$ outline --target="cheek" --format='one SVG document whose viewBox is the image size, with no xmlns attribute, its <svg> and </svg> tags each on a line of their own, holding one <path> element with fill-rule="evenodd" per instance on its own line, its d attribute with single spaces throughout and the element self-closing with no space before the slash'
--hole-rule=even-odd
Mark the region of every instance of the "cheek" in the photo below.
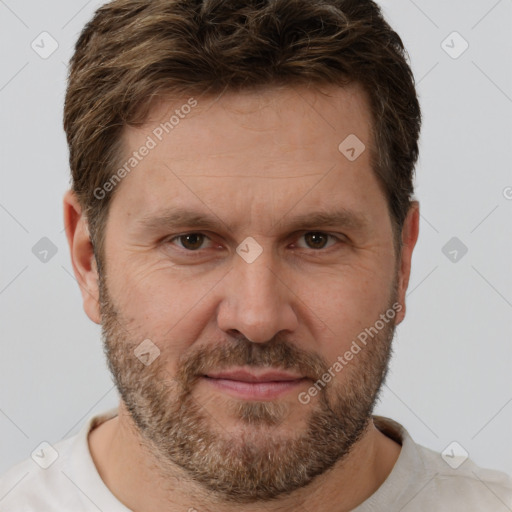
<svg viewBox="0 0 512 512">
<path fill-rule="evenodd" d="M 134 337 L 149 338 L 161 348 L 178 354 L 197 339 L 214 311 L 214 305 L 209 297 L 209 290 L 213 289 L 225 273 L 219 272 L 212 272 L 194 276 L 182 270 L 174 269 L 167 264 L 146 265 L 133 258 L 130 265 L 118 265 L 109 277 L 109 292 L 122 318 L 126 330 Z"/>
<path fill-rule="evenodd" d="M 323 353 L 328 360 L 335 360 L 365 328 L 372 326 L 388 306 L 390 296 L 391 280 L 389 276 L 383 276 L 381 272 L 355 272 L 345 272 L 331 273 L 315 277 L 315 286 L 303 284 L 300 294 L 309 310 L 308 316 L 318 328 L 314 329 L 317 349 Z"/>
</svg>

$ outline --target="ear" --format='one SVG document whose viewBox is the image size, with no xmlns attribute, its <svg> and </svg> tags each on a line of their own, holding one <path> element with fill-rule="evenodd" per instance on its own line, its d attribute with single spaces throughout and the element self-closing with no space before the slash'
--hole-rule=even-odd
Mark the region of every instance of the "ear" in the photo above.
<svg viewBox="0 0 512 512">
<path fill-rule="evenodd" d="M 410 207 L 403 226 L 401 235 L 403 245 L 400 256 L 398 274 L 398 301 L 402 306 L 402 310 L 396 314 L 396 325 L 402 322 L 405 316 L 406 310 L 406 304 L 405 299 L 410 277 L 412 254 L 418 238 L 419 232 L 419 201 L 413 201 Z"/>
<path fill-rule="evenodd" d="M 94 255 L 93 248 L 90 238 L 87 220 L 83 215 L 81 207 L 75 194 L 72 190 L 68 190 L 65 194 L 63 200 L 65 229 L 70 251 L 73 270 L 82 294 L 84 309 L 89 318 L 95 323 L 100 324 L 101 320 L 99 304 L 99 293 L 97 263 Z"/>
</svg>

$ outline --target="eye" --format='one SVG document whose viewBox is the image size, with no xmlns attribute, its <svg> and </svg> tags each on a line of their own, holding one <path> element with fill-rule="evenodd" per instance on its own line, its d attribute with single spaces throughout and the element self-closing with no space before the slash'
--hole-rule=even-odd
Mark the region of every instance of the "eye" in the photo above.
<svg viewBox="0 0 512 512">
<path fill-rule="evenodd" d="M 336 244 L 336 242 L 343 242 L 340 238 L 324 232 L 317 231 L 303 233 L 298 240 L 303 239 L 306 244 L 297 244 L 297 247 L 304 249 L 310 249 L 319 250 L 326 249 Z M 168 239 L 167 243 L 169 243 L 177 245 L 188 252 L 195 252 L 209 247 L 204 244 L 212 241 L 208 236 L 202 233 L 194 232 L 189 233 L 181 234 Z"/>
<path fill-rule="evenodd" d="M 201 246 L 205 240 L 210 240 L 207 236 L 201 233 L 188 233 L 176 236 L 168 240 L 169 243 L 174 243 L 174 241 L 179 241 L 183 249 L 190 251 L 196 251 L 201 248 Z"/>
<path fill-rule="evenodd" d="M 303 234 L 300 238 L 304 239 L 307 245 L 306 248 L 310 248 L 318 250 L 323 249 L 330 247 L 336 243 L 336 240 L 341 241 L 338 237 L 322 232 L 308 232 Z M 329 238 L 334 240 L 334 242 L 327 246 Z"/>
</svg>

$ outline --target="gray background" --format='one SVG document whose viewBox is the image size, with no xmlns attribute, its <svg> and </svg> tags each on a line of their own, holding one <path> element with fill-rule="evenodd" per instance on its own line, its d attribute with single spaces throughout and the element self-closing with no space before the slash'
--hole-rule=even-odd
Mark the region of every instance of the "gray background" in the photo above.
<svg viewBox="0 0 512 512">
<path fill-rule="evenodd" d="M 381 2 L 390 24 L 399 32 L 410 54 L 424 115 L 420 162 L 417 168 L 417 196 L 421 204 L 420 238 L 414 255 L 406 321 L 397 329 L 393 363 L 377 412 L 402 422 L 417 441 L 440 452 L 456 440 L 478 464 L 512 472 L 512 444 L 509 439 L 512 425 L 512 270 L 511 215 L 512 211 L 511 134 L 512 84 L 510 67 L 512 0 L 449 1 L 391 0 Z M 0 222 L 2 238 L 0 285 L 1 345 L 0 370 L 0 472 L 28 456 L 42 440 L 52 443 L 76 432 L 89 415 L 117 405 L 117 397 L 103 358 L 99 327 L 90 322 L 83 311 L 79 290 L 72 271 L 62 218 L 62 196 L 68 185 L 67 147 L 61 124 L 67 62 L 80 30 L 102 1 L 53 0 L 44 2 L 0 0 L 0 68 L 1 158 Z M 42 47 L 40 34 L 45 30 L 58 42 L 59 48 L 45 60 L 30 47 L 33 40 Z M 58 252 L 41 262 L 31 249 L 44 237 L 49 238 Z M 51 49 L 51 41 L 45 38 L 44 51 Z M 465 41 L 470 47 L 459 56 Z M 454 236 L 459 240 L 443 249 Z M 464 256 L 462 243 L 469 250 Z"/>
</svg>

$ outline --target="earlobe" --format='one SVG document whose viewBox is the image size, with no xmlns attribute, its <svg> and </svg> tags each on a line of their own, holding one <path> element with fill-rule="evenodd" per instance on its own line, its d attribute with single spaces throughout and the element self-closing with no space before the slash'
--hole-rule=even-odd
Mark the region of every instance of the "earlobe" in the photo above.
<svg viewBox="0 0 512 512">
<path fill-rule="evenodd" d="M 71 260 L 74 273 L 81 291 L 83 302 L 85 312 L 92 321 L 98 324 L 102 323 L 99 308 L 99 295 L 97 263 L 95 257 L 90 237 L 87 220 L 83 214 L 81 207 L 75 193 L 69 189 L 65 194 L 63 200 L 65 230 L 70 250 Z"/>
<path fill-rule="evenodd" d="M 396 317 L 396 325 L 402 322 L 405 316 L 406 310 L 406 304 L 405 300 L 410 278 L 412 256 L 419 234 L 419 201 L 413 201 L 410 207 L 402 229 L 402 242 L 403 246 L 401 250 L 401 255 L 398 272 L 398 301 L 403 307 Z"/>
</svg>

